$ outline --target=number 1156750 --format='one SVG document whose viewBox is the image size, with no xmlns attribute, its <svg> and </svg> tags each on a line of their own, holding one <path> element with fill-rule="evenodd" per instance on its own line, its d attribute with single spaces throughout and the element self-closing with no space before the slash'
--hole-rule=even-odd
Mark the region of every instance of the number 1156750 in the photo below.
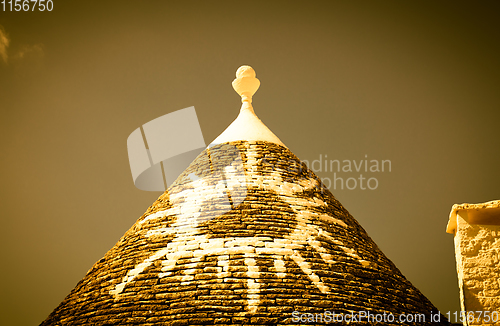
<svg viewBox="0 0 500 326">
<path fill-rule="evenodd" d="M 52 11 L 54 6 L 52 0 L 1 0 L 0 5 L 3 11 Z"/>
</svg>

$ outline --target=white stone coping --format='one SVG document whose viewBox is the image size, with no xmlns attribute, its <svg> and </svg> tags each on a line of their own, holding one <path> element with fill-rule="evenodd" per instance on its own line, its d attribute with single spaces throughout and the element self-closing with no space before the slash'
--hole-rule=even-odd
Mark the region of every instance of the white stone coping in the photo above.
<svg viewBox="0 0 500 326">
<path fill-rule="evenodd" d="M 457 215 L 461 212 L 467 212 L 466 217 L 467 215 L 467 222 L 471 224 L 492 225 L 500 225 L 500 200 L 496 200 L 483 203 L 473 204 L 466 203 L 453 205 L 450 213 L 449 220 L 447 226 L 446 232 L 451 234 L 455 234 L 457 226 Z"/>
</svg>

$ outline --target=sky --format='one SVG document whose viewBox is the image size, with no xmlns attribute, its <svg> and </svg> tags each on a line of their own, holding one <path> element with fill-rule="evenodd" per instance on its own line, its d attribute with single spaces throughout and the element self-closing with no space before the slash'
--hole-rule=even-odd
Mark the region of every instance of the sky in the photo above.
<svg viewBox="0 0 500 326">
<path fill-rule="evenodd" d="M 456 203 L 477 203 L 500 199 L 499 146 L 500 66 L 499 3 L 495 1 L 254 1 L 247 3 L 224 1 L 53 1 L 53 11 L 0 11 L 0 136 L 1 252 L 0 325 L 35 325 L 43 321 L 93 266 L 119 239 L 162 193 L 141 191 L 134 186 L 129 166 L 126 139 L 140 125 L 171 112 L 194 105 L 206 144 L 210 143 L 237 117 L 241 101 L 230 85 L 239 66 L 251 64 L 262 84 L 252 100 L 256 115 L 301 159 L 307 162 L 325 182 L 338 180 L 329 188 L 401 271 L 442 313 L 460 311 L 452 234 L 445 232 L 451 206 Z M 370 172 L 370 163 L 390 160 L 390 170 Z M 362 164 L 366 159 L 368 168 L 349 172 L 342 168 L 346 164 Z M 370 187 L 359 185 L 359 177 L 370 179 Z M 329 166 L 335 159 L 342 163 L 340 170 Z"/>
</svg>

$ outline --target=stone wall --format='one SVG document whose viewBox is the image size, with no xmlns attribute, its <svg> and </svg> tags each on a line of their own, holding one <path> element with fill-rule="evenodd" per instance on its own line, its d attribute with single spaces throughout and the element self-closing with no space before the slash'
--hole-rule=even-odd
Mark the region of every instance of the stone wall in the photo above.
<svg viewBox="0 0 500 326">
<path fill-rule="evenodd" d="M 467 210 L 457 212 L 457 224 L 455 238 L 456 257 L 461 299 L 462 311 L 478 311 L 491 313 L 496 312 L 496 316 L 499 320 L 497 323 L 489 323 L 478 320 L 469 323 L 469 325 L 500 325 L 500 225 L 478 225 L 470 224 Z"/>
</svg>

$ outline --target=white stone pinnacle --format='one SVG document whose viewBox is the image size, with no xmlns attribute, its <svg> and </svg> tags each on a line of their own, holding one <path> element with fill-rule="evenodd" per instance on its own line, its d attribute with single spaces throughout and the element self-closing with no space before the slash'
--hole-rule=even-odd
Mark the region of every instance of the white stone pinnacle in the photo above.
<svg viewBox="0 0 500 326">
<path fill-rule="evenodd" d="M 236 73 L 236 78 L 232 83 L 234 89 L 242 98 L 242 104 L 240 112 L 238 116 L 223 133 L 218 136 L 208 147 L 219 144 L 234 141 L 265 141 L 277 144 L 286 147 L 280 139 L 256 116 L 252 106 L 252 95 L 256 92 L 260 85 L 260 81 L 256 77 L 255 71 L 249 66 L 241 66 Z"/>
</svg>

